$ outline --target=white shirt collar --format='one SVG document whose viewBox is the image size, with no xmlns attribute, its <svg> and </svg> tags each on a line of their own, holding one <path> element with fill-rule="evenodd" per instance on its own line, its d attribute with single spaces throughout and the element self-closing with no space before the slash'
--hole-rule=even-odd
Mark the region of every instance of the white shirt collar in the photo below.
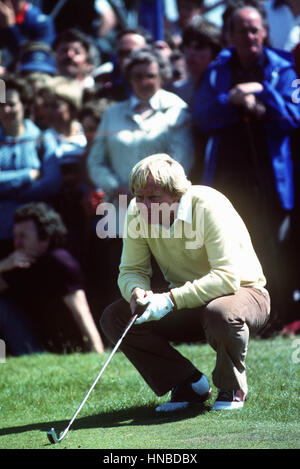
<svg viewBox="0 0 300 469">
<path fill-rule="evenodd" d="M 176 220 L 181 220 L 187 223 L 192 224 L 192 200 L 191 195 L 188 190 L 186 193 L 181 196 L 179 203 L 177 214 L 175 221 L 176 223 Z"/>
<path fill-rule="evenodd" d="M 157 111 L 161 109 L 161 104 L 159 94 L 160 89 L 150 98 L 149 103 L 150 105 L 153 110 Z M 133 93 L 129 99 L 130 101 L 130 108 L 133 109 L 142 101 L 135 95 Z"/>
<path fill-rule="evenodd" d="M 177 214 L 176 218 L 174 222 L 176 222 L 176 220 L 180 220 L 190 224 L 192 224 L 192 199 L 191 195 L 189 191 L 188 191 L 180 197 L 177 213 Z M 131 213 L 133 213 L 138 210 L 136 203 L 136 198 L 132 200 L 135 201 L 134 205 L 130 204 L 130 209 Z"/>
<path fill-rule="evenodd" d="M 191 195 L 189 191 L 188 191 L 182 195 L 180 199 L 176 218 L 173 224 L 173 228 L 174 230 L 178 220 L 179 221 L 182 221 L 191 225 L 192 225 L 192 221 L 193 217 L 192 212 L 192 199 Z M 131 202 L 128 208 L 128 213 L 132 215 L 139 212 L 138 208 L 136 204 L 136 199 L 134 198 Z M 151 225 L 151 229 L 154 230 L 165 229 L 160 225 Z M 141 216 L 141 222 L 144 229 L 146 233 L 147 231 L 146 226 L 149 226 Z"/>
</svg>

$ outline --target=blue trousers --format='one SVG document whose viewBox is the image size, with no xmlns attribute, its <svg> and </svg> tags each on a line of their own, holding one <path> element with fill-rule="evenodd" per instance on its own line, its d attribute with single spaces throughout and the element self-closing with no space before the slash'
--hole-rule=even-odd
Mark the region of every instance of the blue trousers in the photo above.
<svg viewBox="0 0 300 469">
<path fill-rule="evenodd" d="M 31 353 L 41 352 L 34 330 L 34 329 L 22 308 L 15 300 L 5 293 L 0 295 L 0 337 L 5 343 L 7 352 L 13 356 L 18 356 Z"/>
</svg>

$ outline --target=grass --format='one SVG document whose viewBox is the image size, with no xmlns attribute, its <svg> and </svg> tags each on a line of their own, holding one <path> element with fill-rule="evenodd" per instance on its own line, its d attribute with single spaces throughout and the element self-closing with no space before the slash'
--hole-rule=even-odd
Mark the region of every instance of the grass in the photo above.
<svg viewBox="0 0 300 469">
<path fill-rule="evenodd" d="M 249 345 L 247 364 L 249 399 L 242 410 L 227 412 L 210 412 L 211 406 L 216 395 L 215 387 L 212 397 L 203 408 L 186 411 L 172 418 L 155 414 L 155 406 L 167 400 L 168 396 L 157 398 L 120 351 L 115 355 L 64 440 L 58 445 L 50 445 L 45 433 L 53 426 L 58 434 L 66 427 L 108 356 L 109 350 L 101 356 L 94 354 L 79 354 L 63 355 L 45 354 L 6 359 L 6 363 L 0 364 L 0 449 L 191 449 L 295 449 L 300 447 L 300 436 L 299 419 L 300 415 L 299 382 L 300 363 L 295 358 L 295 346 L 292 339 L 278 337 L 266 340 L 252 340 Z M 198 367 L 210 377 L 215 363 L 215 352 L 207 345 L 178 345 L 179 350 Z"/>
</svg>

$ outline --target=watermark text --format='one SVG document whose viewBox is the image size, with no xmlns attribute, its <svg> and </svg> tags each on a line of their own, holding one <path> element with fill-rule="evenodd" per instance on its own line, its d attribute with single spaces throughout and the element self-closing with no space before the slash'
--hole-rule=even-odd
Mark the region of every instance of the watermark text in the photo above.
<svg viewBox="0 0 300 469">
<path fill-rule="evenodd" d="M 125 228 L 126 215 L 128 204 L 128 199 L 126 195 L 119 195 L 118 204 L 106 202 L 99 204 L 95 213 L 101 217 L 96 226 L 96 233 L 99 238 L 124 238 L 128 237 L 135 239 L 142 237 L 154 239 L 161 238 L 175 238 L 185 240 L 185 249 L 196 249 L 202 244 L 201 240 L 203 236 L 203 210 L 199 203 L 193 210 L 193 217 L 194 221 L 185 222 L 181 219 L 178 223 L 174 223 L 179 207 L 179 203 L 175 202 L 171 204 L 165 202 L 161 203 L 152 203 L 150 207 L 143 203 L 136 203 L 136 210 L 131 211 Z"/>
<path fill-rule="evenodd" d="M 4 341 L 5 340 L 0 339 L 0 364 L 3 363 L 5 363 L 6 359 L 6 345 Z"/>
</svg>

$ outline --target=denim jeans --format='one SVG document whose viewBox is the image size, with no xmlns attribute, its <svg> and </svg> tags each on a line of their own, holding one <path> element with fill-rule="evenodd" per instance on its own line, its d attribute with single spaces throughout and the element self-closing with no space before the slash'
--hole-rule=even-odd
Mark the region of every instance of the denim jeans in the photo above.
<svg viewBox="0 0 300 469">
<path fill-rule="evenodd" d="M 15 300 L 5 293 L 0 295 L 0 337 L 4 342 L 8 353 L 13 356 L 18 356 L 31 353 L 41 352 L 36 336 L 34 332 L 34 327 L 30 323 L 29 317 L 27 319 L 25 313 Z"/>
</svg>

